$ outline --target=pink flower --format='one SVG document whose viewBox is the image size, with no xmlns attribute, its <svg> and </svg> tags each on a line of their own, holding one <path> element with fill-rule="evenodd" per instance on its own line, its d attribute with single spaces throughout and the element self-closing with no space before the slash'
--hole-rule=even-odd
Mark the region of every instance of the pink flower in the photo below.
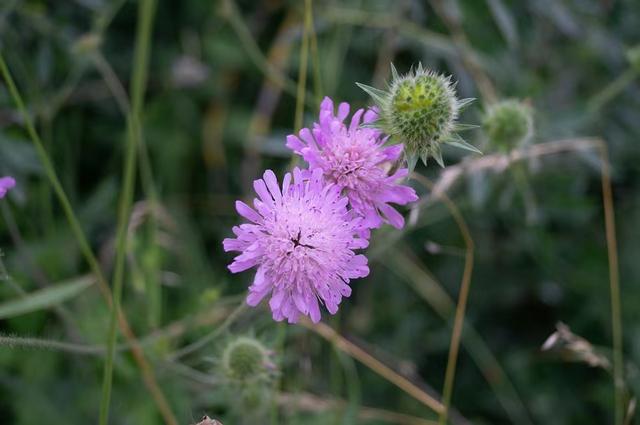
<svg viewBox="0 0 640 425">
<path fill-rule="evenodd" d="M 4 197 L 9 190 L 14 187 L 16 183 L 13 177 L 1 177 L 0 180 L 0 199 Z"/>
<path fill-rule="evenodd" d="M 353 253 L 355 249 L 366 248 L 368 240 L 359 237 L 362 219 L 347 210 L 348 200 L 340 194 L 340 187 L 325 182 L 319 169 L 306 174 L 296 167 L 293 173 L 293 182 L 291 172 L 285 175 L 281 189 L 273 172 L 267 169 L 262 179 L 254 181 L 254 188 L 259 197 L 253 201 L 254 209 L 240 201 L 235 202 L 238 213 L 250 222 L 232 228 L 236 237 L 223 240 L 224 250 L 241 252 L 228 267 L 231 272 L 236 273 L 256 266 L 257 270 L 247 298 L 248 305 L 255 306 L 267 295 L 272 295 L 269 302 L 275 321 L 286 319 L 291 323 L 296 323 L 300 314 L 309 316 L 313 322 L 318 322 L 321 316 L 318 302 L 323 303 L 331 314 L 335 314 L 342 298 L 351 295 L 350 279 L 365 277 L 369 272 L 366 256 Z"/>
<path fill-rule="evenodd" d="M 386 139 L 377 129 L 361 127 L 361 118 L 363 123 L 370 123 L 377 119 L 377 114 L 373 109 L 366 112 L 362 109 L 355 112 L 348 127 L 343 122 L 349 113 L 350 105 L 342 102 L 337 109 L 339 114 L 335 115 L 333 102 L 329 97 L 325 97 L 321 104 L 319 123 L 315 123 L 312 130 L 305 128 L 300 131 L 299 136 L 291 135 L 287 137 L 287 146 L 309 163 L 309 169 L 321 168 L 328 182 L 335 183 L 346 195 L 352 208 L 365 219 L 363 225 L 367 228 L 379 228 L 384 221 L 398 228 L 403 228 L 405 218 L 389 204 L 405 205 L 418 199 L 415 191 L 410 187 L 399 184 L 400 180 L 408 174 L 408 169 L 400 169 L 389 176 L 389 169 L 402 153 L 402 144 L 384 147 Z"/>
</svg>

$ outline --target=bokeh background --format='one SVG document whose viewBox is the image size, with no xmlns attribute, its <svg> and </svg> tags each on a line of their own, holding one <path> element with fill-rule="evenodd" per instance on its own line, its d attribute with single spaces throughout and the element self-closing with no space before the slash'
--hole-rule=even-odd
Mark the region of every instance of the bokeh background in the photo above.
<svg viewBox="0 0 640 425">
<path fill-rule="evenodd" d="M 446 192 L 462 212 L 476 245 L 476 259 L 452 403 L 454 424 L 613 424 L 613 386 L 610 370 L 584 363 L 584 354 L 564 349 L 540 350 L 560 321 L 593 345 L 591 355 L 610 359 L 612 335 L 608 269 L 598 150 L 580 145 L 593 138 L 603 139 L 610 152 L 620 263 L 626 383 L 631 394 L 640 390 L 640 287 L 639 243 L 640 235 L 640 50 L 640 3 L 635 0 L 366 0 L 314 0 L 312 13 L 314 37 L 310 39 L 303 124 L 314 122 L 322 95 L 360 107 L 370 103 L 355 81 L 383 88 L 393 62 L 402 74 L 418 63 L 454 77 L 460 97 L 478 98 L 462 115 L 462 122 L 479 124 L 489 96 L 521 99 L 534 107 L 535 130 L 529 147 L 571 138 L 574 149 L 526 160 L 513 167 L 463 171 Z M 128 234 L 123 307 L 180 424 L 191 424 L 206 413 L 227 424 L 425 424 L 435 413 L 306 327 L 275 324 L 266 308 L 239 309 L 252 274 L 230 275 L 221 242 L 239 220 L 233 208 L 234 200 L 252 198 L 251 183 L 267 167 L 282 175 L 292 163 L 284 138 L 294 131 L 304 25 L 305 1 L 158 0 L 153 21 L 148 80 L 141 117 L 144 144 L 139 156 L 134 208 Z M 14 175 L 18 186 L 1 202 L 0 241 L 3 277 L 0 281 L 0 375 L 0 424 L 97 424 L 109 311 L 92 278 L 18 111 L 3 82 L 0 86 L 0 175 Z M 3 0 L 0 4 L 0 47 L 73 207 L 107 277 L 112 271 L 138 8 L 136 0 Z M 334 318 L 325 313 L 323 322 L 437 399 L 441 391 L 464 260 L 464 242 L 448 208 L 417 179 L 412 182 L 423 202 L 405 210 L 409 223 L 403 231 L 387 228 L 375 232 L 369 252 L 371 276 L 353 282 L 354 293 Z M 223 348 L 240 335 L 255 338 L 269 348 L 276 371 L 251 404 L 220 370 Z M 111 415 L 112 424 L 157 424 L 163 421 L 126 346 L 116 356 Z M 74 289 L 29 310 L 23 304 L 34 292 L 58 286 Z M 472 164 L 480 156 L 445 147 L 446 164 Z M 495 150 L 480 128 L 464 134 L 467 140 L 491 156 Z M 433 163 L 415 170 L 437 183 L 445 172 Z M 51 341 L 66 342 L 71 346 L 52 346 Z"/>
</svg>

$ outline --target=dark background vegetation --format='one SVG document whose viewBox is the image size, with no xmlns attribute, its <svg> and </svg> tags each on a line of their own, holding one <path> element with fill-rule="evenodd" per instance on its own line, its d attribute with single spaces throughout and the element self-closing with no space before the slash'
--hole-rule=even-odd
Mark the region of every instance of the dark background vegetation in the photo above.
<svg viewBox="0 0 640 425">
<path fill-rule="evenodd" d="M 269 403 L 282 402 L 259 417 L 259 423 L 322 424 L 385 422 L 364 418 L 360 405 L 430 419 L 435 414 L 304 327 L 276 325 L 265 308 L 243 311 L 230 327 L 199 350 L 172 362 L 171 353 L 211 332 L 241 301 L 252 274 L 231 275 L 226 268 L 232 257 L 222 252 L 221 242 L 239 220 L 232 207 L 235 199 L 251 197 L 250 184 L 268 166 L 281 176 L 291 163 L 283 138 L 293 132 L 304 2 L 294 1 L 158 1 L 143 116 L 144 139 L 149 162 L 141 163 L 133 211 L 140 225 L 131 230 L 123 306 L 138 336 L 161 335 L 145 348 L 180 423 L 187 424 L 206 413 L 228 424 L 245 423 L 215 365 L 226 342 L 238 335 L 253 335 L 270 347 L 281 372 Z M 320 94 L 361 107 L 370 102 L 355 81 L 383 87 L 392 61 L 401 73 L 420 60 L 426 67 L 453 75 L 461 97 L 479 98 L 462 116 L 462 122 L 480 123 L 484 103 L 469 58 L 487 75 L 501 97 L 526 99 L 535 109 L 535 143 L 590 136 L 604 138 L 610 150 L 620 256 L 626 378 L 631 389 L 640 386 L 635 364 L 640 363 L 640 267 L 638 263 L 640 231 L 640 60 L 628 54 L 640 40 L 640 4 L 635 0 L 464 0 L 441 2 L 411 0 L 315 1 L 313 15 L 319 54 L 311 52 L 305 125 L 313 123 Z M 539 351 L 559 320 L 608 354 L 611 346 L 611 313 L 598 152 L 587 149 L 524 161 L 525 180 L 519 184 L 510 170 L 467 174 L 448 191 L 467 221 L 476 244 L 476 261 L 453 400 L 456 411 L 473 424 L 612 424 L 614 387 L 607 371 Z M 0 46 L 79 218 L 104 268 L 110 274 L 126 129 L 122 108 L 131 73 L 137 9 L 135 0 L 3 0 L 0 5 Z M 353 283 L 354 293 L 335 318 L 325 314 L 323 321 L 434 395 L 442 389 L 453 313 L 464 262 L 463 240 L 447 209 L 437 200 L 414 212 L 414 220 L 403 233 L 387 228 L 375 233 L 370 250 L 371 276 Z M 18 187 L 1 203 L 0 246 L 8 276 L 0 282 L 0 305 L 28 292 L 89 274 L 5 85 L 0 85 L 0 175 L 15 175 Z M 0 424 L 95 424 L 101 389 L 103 357 L 60 351 L 0 346 Z M 93 286 L 58 307 L 0 320 L 1 334 L 101 345 L 105 343 L 109 310 Z M 129 354 L 117 355 L 111 418 L 114 424 L 156 424 L 162 422 Z M 466 133 L 467 140 L 491 155 L 492 146 L 479 129 Z M 445 147 L 446 164 L 475 158 Z M 443 170 L 432 164 L 416 170 L 436 181 Z M 153 219 L 160 237 L 148 237 L 149 211 L 162 211 Z M 125 88 L 119 103 L 112 94 L 114 82 Z M 304 397 L 314 397 L 311 409 L 297 403 Z M 412 182 L 423 198 L 429 190 Z M 154 188 L 159 202 L 149 202 Z M 320 403 L 337 398 L 344 404 Z"/>
</svg>

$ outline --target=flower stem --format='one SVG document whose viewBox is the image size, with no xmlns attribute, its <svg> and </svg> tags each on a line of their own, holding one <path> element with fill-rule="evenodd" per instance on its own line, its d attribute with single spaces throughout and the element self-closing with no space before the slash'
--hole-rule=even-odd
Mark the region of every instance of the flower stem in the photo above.
<svg viewBox="0 0 640 425">
<path fill-rule="evenodd" d="M 300 323 L 305 327 L 322 337 L 333 344 L 335 348 L 347 354 L 357 360 L 382 377 L 393 384 L 406 393 L 438 414 L 442 414 L 446 408 L 436 399 L 408 379 L 399 374 L 366 351 L 343 337 L 329 326 L 321 322 L 314 324 L 305 318 Z"/>
<path fill-rule="evenodd" d="M 64 190 L 49 156 L 36 130 L 30 115 L 26 108 L 8 67 L 0 51 L 0 72 L 6 83 L 10 94 L 22 116 L 28 133 L 36 149 L 37 153 L 45 171 L 46 176 L 53 188 L 56 196 L 61 205 L 72 232 L 79 245 L 81 252 L 97 280 L 99 289 L 109 307 L 113 308 L 113 300 L 109 286 L 96 257 L 91 248 L 70 203 L 69 199 Z M 164 395 L 158 385 L 152 368 L 146 359 L 143 351 L 125 316 L 122 311 L 118 311 L 119 326 L 131 347 L 133 357 L 141 371 L 144 382 L 163 416 L 165 423 L 169 425 L 176 425 L 177 423 Z"/>
<path fill-rule="evenodd" d="M 305 7 L 305 27 L 310 36 L 310 42 L 311 56 L 313 67 L 314 89 L 316 107 L 319 107 L 323 93 L 323 89 L 320 60 L 318 46 L 317 35 L 315 29 L 314 22 L 312 1 L 310 1 L 309 7 Z"/>
<path fill-rule="evenodd" d="M 469 293 L 474 262 L 474 243 L 468 226 L 456 204 L 444 193 L 436 194 L 442 201 L 450 212 L 462 235 L 465 243 L 465 260 L 462 281 L 458 301 L 455 312 L 452 335 L 445 374 L 445 379 L 443 388 L 442 401 L 443 408 L 439 413 L 439 425 L 446 425 L 453 391 L 458 356 L 464 323 L 467 302 Z M 418 179 L 433 191 L 435 184 L 425 177 L 414 173 L 414 178 Z"/>
<path fill-rule="evenodd" d="M 118 216 L 114 273 L 113 278 L 113 306 L 111 313 L 107 344 L 107 352 L 104 368 L 102 394 L 99 416 L 99 425 L 107 425 L 108 421 L 113 378 L 113 367 L 117 335 L 117 323 L 121 308 L 122 291 L 124 276 L 124 263 L 127 246 L 127 231 L 132 203 L 135 181 L 136 155 L 140 140 L 140 117 L 147 78 L 147 71 L 150 49 L 150 40 L 155 4 L 155 0 L 143 0 L 139 3 L 137 28 L 131 89 L 132 95 L 131 107 L 127 121 L 127 139 L 122 187 Z"/>
<path fill-rule="evenodd" d="M 302 127 L 303 122 L 304 108 L 306 89 L 306 84 L 308 60 L 309 44 L 311 21 L 310 23 L 311 16 L 310 12 L 311 8 L 311 0 L 305 0 L 304 29 L 301 44 L 300 52 L 299 71 L 297 85 L 296 103 L 294 127 L 294 131 L 299 131 Z"/>
<path fill-rule="evenodd" d="M 636 78 L 640 76 L 640 72 L 634 68 L 631 67 L 621 74 L 607 85 L 587 102 L 587 116 L 592 117 L 598 113 L 611 101 L 617 96 L 624 91 L 627 86 L 633 82 Z"/>
<path fill-rule="evenodd" d="M 624 420 L 624 405 L 625 393 L 623 347 L 623 338 L 620 287 L 619 280 L 618 257 L 615 224 L 615 214 L 614 210 L 608 150 L 604 141 L 600 141 L 598 146 L 601 158 L 601 176 L 607 252 L 608 252 L 610 293 L 611 299 L 611 320 L 613 339 L 613 364 L 615 407 L 615 425 L 622 425 Z"/>
</svg>

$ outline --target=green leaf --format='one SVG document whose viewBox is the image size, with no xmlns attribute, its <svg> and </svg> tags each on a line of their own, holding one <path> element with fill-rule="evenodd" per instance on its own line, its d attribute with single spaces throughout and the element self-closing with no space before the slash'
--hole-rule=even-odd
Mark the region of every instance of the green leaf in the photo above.
<svg viewBox="0 0 640 425">
<path fill-rule="evenodd" d="M 438 147 L 434 149 L 433 148 L 431 153 L 434 159 L 438 164 L 441 168 L 445 168 L 444 161 L 443 162 L 442 152 L 440 148 Z"/>
<path fill-rule="evenodd" d="M 4 319 L 40 310 L 46 309 L 59 304 L 76 296 L 94 283 L 94 276 L 83 276 L 78 278 L 58 284 L 54 286 L 32 292 L 21 298 L 13 300 L 0 304 L 0 319 Z"/>
<path fill-rule="evenodd" d="M 482 154 L 482 153 L 479 149 L 472 145 L 468 143 L 460 137 L 456 135 L 455 135 L 453 139 L 448 140 L 444 141 L 444 143 L 463 149 L 477 153 Z"/>
<path fill-rule="evenodd" d="M 457 105 L 460 111 L 461 111 L 465 108 L 476 99 L 474 98 L 464 98 L 466 99 L 461 99 L 457 101 Z"/>
<path fill-rule="evenodd" d="M 386 121 L 381 118 L 379 118 L 375 120 L 370 122 L 360 124 L 360 128 L 366 128 L 384 130 L 387 126 L 387 125 Z"/>
<path fill-rule="evenodd" d="M 387 96 L 387 93 L 384 91 L 364 84 L 356 82 L 356 85 L 359 87 L 371 96 L 376 104 L 380 105 L 384 104 Z"/>
<path fill-rule="evenodd" d="M 415 154 L 408 155 L 407 153 L 406 158 L 407 162 L 407 166 L 409 173 L 413 172 L 416 166 L 418 160 L 418 156 Z"/>
<path fill-rule="evenodd" d="M 428 151 L 422 151 L 420 154 L 420 158 L 424 165 L 427 166 L 428 166 L 428 161 L 429 155 Z"/>
<path fill-rule="evenodd" d="M 479 128 L 479 125 L 469 124 L 459 123 L 455 123 L 453 129 L 455 131 L 466 131 Z"/>
<path fill-rule="evenodd" d="M 392 80 L 392 81 L 396 81 L 400 78 L 397 70 L 393 63 L 390 63 L 391 68 Z"/>
</svg>

